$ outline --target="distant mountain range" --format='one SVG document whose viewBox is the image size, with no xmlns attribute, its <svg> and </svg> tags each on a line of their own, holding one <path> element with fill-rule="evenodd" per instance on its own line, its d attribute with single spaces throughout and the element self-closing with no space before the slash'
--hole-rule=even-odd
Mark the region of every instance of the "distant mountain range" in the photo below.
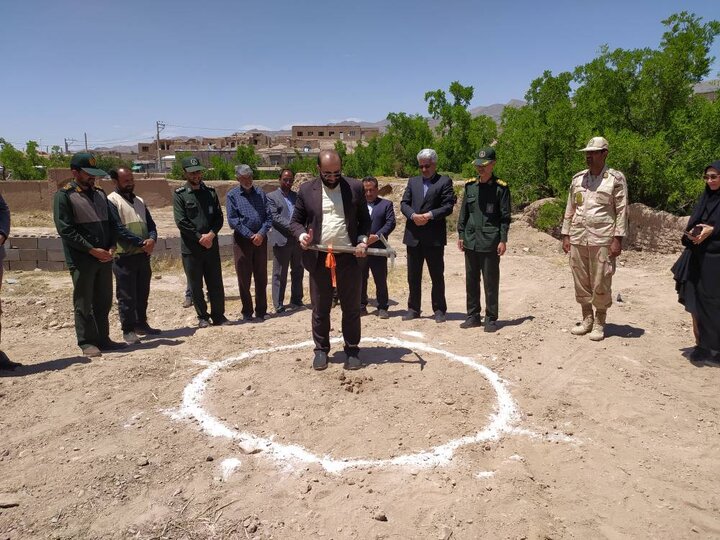
<svg viewBox="0 0 720 540">
<path fill-rule="evenodd" d="M 507 107 L 519 108 L 526 104 L 523 100 L 512 99 L 507 104 L 495 104 L 487 106 L 480 106 L 469 109 L 474 118 L 483 114 L 491 118 L 499 124 L 503 110 Z M 363 127 L 371 127 L 380 128 L 381 132 L 384 132 L 389 124 L 388 119 L 384 119 L 376 122 L 356 121 L 344 121 L 327 124 L 328 125 L 357 125 Z M 122 146 L 104 147 L 97 147 L 92 150 L 106 152 L 111 151 L 124 153 L 137 152 L 137 146 L 123 145 Z M 292 135 L 290 130 L 267 131 L 265 130 L 247 130 L 249 131 L 262 133 L 272 137 Z M 174 138 L 180 140 L 185 140 L 191 138 L 201 138 L 201 136 L 179 136 Z M 430 126 L 435 127 L 439 122 L 431 118 L 427 117 Z"/>
</svg>

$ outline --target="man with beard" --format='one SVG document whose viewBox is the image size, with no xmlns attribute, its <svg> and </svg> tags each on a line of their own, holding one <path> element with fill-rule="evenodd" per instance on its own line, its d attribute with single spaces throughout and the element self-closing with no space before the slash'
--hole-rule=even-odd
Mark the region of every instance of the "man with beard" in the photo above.
<svg viewBox="0 0 720 540">
<path fill-rule="evenodd" d="M 156 226 L 142 198 L 134 194 L 134 177 L 131 170 L 124 168 L 110 170 L 110 175 L 115 185 L 115 191 L 108 196 L 113 217 L 124 226 L 118 239 L 113 268 L 116 280 L 116 295 L 124 342 L 130 344 L 139 343 L 138 335 L 157 335 L 161 331 L 151 327 L 147 321 L 147 310 L 152 272 L 150 264 L 150 258 L 157 239 L 157 231 Z M 135 238 L 140 238 L 141 244 L 136 243 Z"/>
<path fill-rule="evenodd" d="M 125 343 L 114 342 L 109 337 L 109 313 L 112 303 L 112 263 L 119 226 L 112 216 L 106 194 L 95 185 L 95 177 L 106 177 L 106 171 L 96 168 L 96 159 L 92 154 L 84 152 L 73 155 L 70 166 L 74 179 L 55 193 L 53 206 L 55 226 L 62 240 L 66 260 L 73 282 L 73 296 L 75 327 L 79 347 L 87 358 L 101 356 L 101 351 L 112 351 L 126 347 Z"/>
<path fill-rule="evenodd" d="M 300 243 L 302 250 L 302 262 L 310 277 L 310 293 L 313 306 L 312 319 L 312 330 L 315 349 L 313 368 L 320 371 L 327 367 L 330 344 L 330 313 L 332 305 L 332 288 L 336 284 L 342 312 L 342 330 L 347 369 L 359 369 L 361 365 L 358 354 L 361 335 L 360 306 L 361 272 L 356 258 L 366 256 L 370 219 L 361 183 L 357 179 L 343 177 L 341 158 L 335 150 L 322 150 L 318 157 L 319 176 L 301 186 L 290 225 L 290 230 Z M 309 249 L 316 244 L 331 246 L 355 246 L 355 253 L 327 253 Z"/>
</svg>

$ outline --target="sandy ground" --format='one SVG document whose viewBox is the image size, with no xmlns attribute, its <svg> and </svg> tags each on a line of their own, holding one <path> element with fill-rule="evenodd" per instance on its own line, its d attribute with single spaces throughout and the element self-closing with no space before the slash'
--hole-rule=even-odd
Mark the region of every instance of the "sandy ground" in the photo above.
<svg viewBox="0 0 720 540">
<path fill-rule="evenodd" d="M 688 317 L 676 301 L 669 269 L 675 257 L 633 252 L 622 256 L 613 288 L 624 299 L 609 311 L 608 339 L 597 344 L 568 333 L 577 316 L 567 261 L 552 238 L 517 223 L 512 227 L 510 248 L 502 263 L 501 329 L 495 334 L 459 329 L 465 306 L 463 257 L 452 245 L 445 254 L 449 320 L 440 326 L 428 317 L 401 323 L 406 296 L 404 258 L 391 274 L 391 319 L 383 321 L 371 314 L 363 319 L 363 337 L 397 339 L 364 343 L 360 358 L 367 366 L 356 372 L 344 372 L 342 352 L 337 352 L 324 373 L 310 370 L 311 346 L 273 349 L 310 340 L 310 311 L 305 309 L 257 323 L 196 330 L 192 312 L 180 306 L 184 280 L 178 267 L 156 269 L 151 296 L 151 322 L 165 332 L 128 350 L 90 360 L 79 356 L 72 325 L 70 278 L 64 273 L 12 272 L 5 275 L 17 283 L 3 283 L 3 344 L 10 357 L 26 364 L 20 370 L 0 374 L 0 538 L 586 538 L 720 538 L 720 428 L 718 424 L 720 368 L 708 364 L 694 365 L 684 357 L 693 341 Z M 233 270 L 224 268 L 229 316 L 237 319 L 240 310 Z M 213 372 L 201 396 L 185 388 L 208 369 Z M 203 422 L 183 415 L 183 398 L 196 399 Z M 431 451 L 462 437 L 468 438 L 451 452 Z M 121 337 L 115 308 L 110 321 L 115 339 Z M 338 334 L 340 311 L 333 311 L 333 336 Z M 423 296 L 425 315 L 429 314 L 429 282 Z M 472 362 L 493 370 L 487 377 Z M 208 434 L 245 434 L 235 439 Z M 265 350 L 243 360 L 243 352 Z"/>
</svg>

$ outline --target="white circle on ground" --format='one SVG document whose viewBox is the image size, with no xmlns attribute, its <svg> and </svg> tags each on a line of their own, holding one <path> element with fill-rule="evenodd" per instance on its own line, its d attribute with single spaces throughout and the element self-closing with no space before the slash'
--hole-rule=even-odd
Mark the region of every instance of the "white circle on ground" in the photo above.
<svg viewBox="0 0 720 540">
<path fill-rule="evenodd" d="M 263 354 L 300 349 L 313 346 L 313 341 L 308 341 L 265 349 L 255 349 L 221 361 L 212 363 L 192 380 L 184 390 L 182 403 L 178 411 L 173 414 L 174 419 L 195 419 L 203 431 L 211 436 L 228 438 L 248 447 L 256 448 L 270 458 L 290 464 L 318 464 L 328 471 L 338 473 L 350 468 L 383 468 L 392 466 L 423 467 L 445 466 L 450 462 L 456 450 L 463 446 L 498 439 L 504 434 L 517 432 L 515 425 L 519 417 L 516 405 L 503 380 L 492 370 L 471 358 L 454 354 L 423 343 L 406 341 L 395 338 L 363 338 L 361 342 L 397 346 L 439 355 L 451 361 L 460 363 L 480 373 L 490 384 L 496 392 L 497 402 L 494 413 L 489 417 L 489 423 L 475 434 L 454 439 L 420 452 L 402 455 L 386 459 L 335 458 L 328 455 L 322 456 L 313 453 L 299 445 L 279 443 L 267 437 L 262 437 L 230 427 L 203 408 L 202 401 L 209 380 L 222 370 L 233 365 Z M 343 338 L 332 338 L 331 343 L 341 343 Z"/>
</svg>

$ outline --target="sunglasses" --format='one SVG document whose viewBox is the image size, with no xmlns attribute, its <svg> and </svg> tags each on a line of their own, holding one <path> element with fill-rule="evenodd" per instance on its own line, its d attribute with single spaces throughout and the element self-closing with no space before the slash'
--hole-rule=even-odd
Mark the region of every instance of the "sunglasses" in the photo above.
<svg viewBox="0 0 720 540">
<path fill-rule="evenodd" d="M 321 170 L 321 175 L 326 178 L 337 178 L 341 176 L 341 171 L 330 172 L 322 171 Z"/>
<path fill-rule="evenodd" d="M 706 174 L 702 176 L 705 181 L 710 180 L 715 180 L 719 178 L 720 176 L 720 174 Z"/>
</svg>

